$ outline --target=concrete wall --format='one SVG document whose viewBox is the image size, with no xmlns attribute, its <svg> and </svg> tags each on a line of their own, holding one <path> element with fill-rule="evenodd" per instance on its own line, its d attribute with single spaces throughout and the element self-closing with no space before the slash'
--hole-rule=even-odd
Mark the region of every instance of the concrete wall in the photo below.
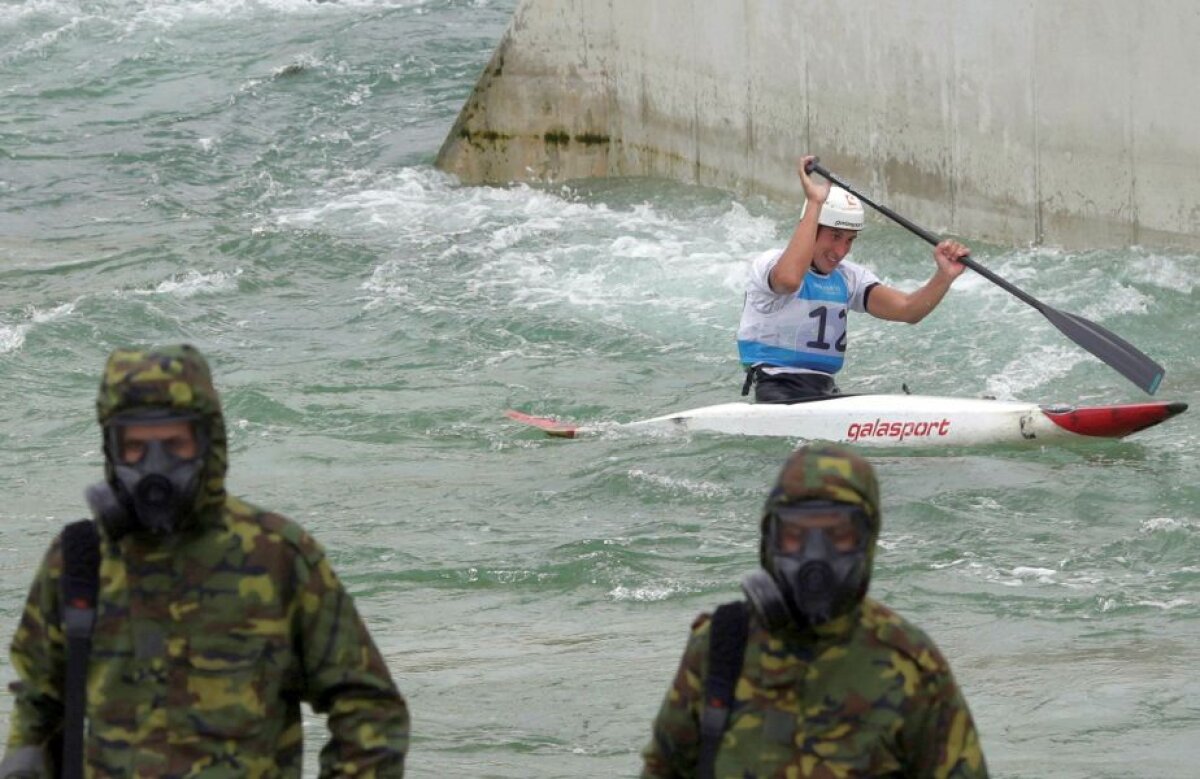
<svg viewBox="0 0 1200 779">
<path fill-rule="evenodd" d="M 1200 4 L 1191 0 L 863 0 L 844 4 L 823 0 L 522 0 L 507 33 L 438 155 L 437 165 L 471 184 L 613 175 L 652 175 L 794 200 L 801 197 L 793 166 L 810 149 L 832 171 L 930 229 L 1017 245 L 1200 247 Z"/>
</svg>

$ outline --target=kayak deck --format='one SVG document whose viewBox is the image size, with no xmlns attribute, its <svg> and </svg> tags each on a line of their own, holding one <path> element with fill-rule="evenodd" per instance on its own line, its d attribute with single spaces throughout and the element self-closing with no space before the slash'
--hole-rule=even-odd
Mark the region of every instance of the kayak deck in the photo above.
<svg viewBox="0 0 1200 779">
<path fill-rule="evenodd" d="M 1158 424 L 1187 410 L 1187 403 L 1161 401 L 1093 406 L 1044 405 L 1026 402 L 911 395 L 850 395 L 791 404 L 724 403 L 617 425 L 579 425 L 511 410 L 506 413 L 507 417 L 556 437 L 572 438 L 606 429 L 630 429 L 699 431 L 751 436 L 774 436 L 878 446 L 975 445 L 1002 443 L 1040 443 L 1083 438 L 1122 438 Z"/>
</svg>

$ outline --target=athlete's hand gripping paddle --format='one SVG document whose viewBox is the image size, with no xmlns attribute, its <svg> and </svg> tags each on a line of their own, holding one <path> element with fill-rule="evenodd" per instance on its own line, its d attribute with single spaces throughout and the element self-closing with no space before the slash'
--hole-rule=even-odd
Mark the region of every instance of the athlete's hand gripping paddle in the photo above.
<svg viewBox="0 0 1200 779">
<path fill-rule="evenodd" d="M 1155 394 L 1165 374 L 1163 367 L 1131 344 L 1101 326 L 1080 316 L 1060 311 L 1040 301 L 981 265 L 968 256 L 960 259 L 961 263 L 1037 310 L 1068 338 L 1107 364 L 1149 394 Z M 805 171 L 816 172 L 832 183 L 846 190 L 877 211 L 934 246 L 940 243 L 940 238 L 883 205 L 876 203 L 830 173 L 814 158 Z"/>
</svg>

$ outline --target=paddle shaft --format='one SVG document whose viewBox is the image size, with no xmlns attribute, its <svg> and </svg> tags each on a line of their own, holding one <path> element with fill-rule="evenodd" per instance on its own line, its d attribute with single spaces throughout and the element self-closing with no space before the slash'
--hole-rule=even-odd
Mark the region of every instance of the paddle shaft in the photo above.
<svg viewBox="0 0 1200 779">
<path fill-rule="evenodd" d="M 1166 373 L 1159 364 L 1126 341 L 1102 327 L 1082 317 L 1060 311 L 1040 301 L 974 261 L 969 256 L 958 259 L 964 265 L 1042 313 L 1063 334 L 1120 373 L 1149 394 L 1154 394 Z M 876 203 L 833 175 L 814 159 L 806 170 L 819 174 L 934 246 L 940 243 L 939 237 L 883 205 Z"/>
</svg>

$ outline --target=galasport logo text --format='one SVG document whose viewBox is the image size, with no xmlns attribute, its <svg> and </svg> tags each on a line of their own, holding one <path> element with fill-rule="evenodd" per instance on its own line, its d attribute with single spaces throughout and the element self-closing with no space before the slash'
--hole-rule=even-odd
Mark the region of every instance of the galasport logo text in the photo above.
<svg viewBox="0 0 1200 779">
<path fill-rule="evenodd" d="M 902 441 L 910 437 L 927 437 L 948 435 L 948 431 L 951 421 L 945 418 L 933 421 L 911 422 L 888 421 L 878 418 L 874 421 L 862 423 L 851 423 L 847 430 L 847 438 L 851 441 L 873 438 L 889 438 Z"/>
</svg>

